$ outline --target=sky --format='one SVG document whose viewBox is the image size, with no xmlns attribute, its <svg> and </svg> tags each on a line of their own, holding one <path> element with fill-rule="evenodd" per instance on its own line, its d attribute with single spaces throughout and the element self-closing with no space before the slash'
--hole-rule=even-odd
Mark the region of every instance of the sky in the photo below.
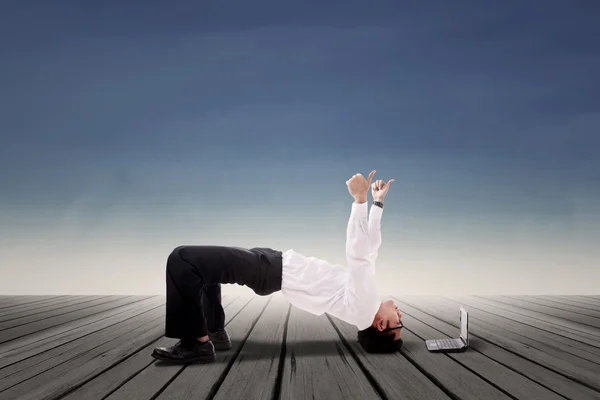
<svg viewBox="0 0 600 400">
<path fill-rule="evenodd" d="M 165 293 L 165 261 L 172 248 L 182 244 L 211 244 L 286 249 L 344 264 L 345 229 L 352 201 L 344 184 L 351 175 L 377 170 L 376 179 L 396 179 L 387 197 L 382 224 L 383 242 L 377 264 L 377 281 L 382 294 L 600 293 L 600 73 L 600 4 L 595 1 L 413 2 L 228 0 L 216 2 L 133 0 L 93 2 L 6 0 L 0 18 L 0 294 L 130 294 Z M 223 291 L 244 290 L 234 286 Z"/>
</svg>

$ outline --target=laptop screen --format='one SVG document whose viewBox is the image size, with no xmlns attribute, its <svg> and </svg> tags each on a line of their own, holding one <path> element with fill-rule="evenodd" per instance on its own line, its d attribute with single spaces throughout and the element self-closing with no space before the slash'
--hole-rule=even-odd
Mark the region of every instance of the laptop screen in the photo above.
<svg viewBox="0 0 600 400">
<path fill-rule="evenodd" d="M 460 337 L 467 345 L 468 343 L 468 314 L 466 310 L 462 307 L 460 309 Z"/>
</svg>

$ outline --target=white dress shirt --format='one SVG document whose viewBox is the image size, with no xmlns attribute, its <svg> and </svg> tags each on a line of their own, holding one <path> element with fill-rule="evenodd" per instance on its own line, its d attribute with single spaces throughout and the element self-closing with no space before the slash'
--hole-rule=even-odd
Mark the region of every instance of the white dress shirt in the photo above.
<svg viewBox="0 0 600 400">
<path fill-rule="evenodd" d="M 368 219 L 368 203 L 361 204 L 353 203 L 347 228 L 346 247 L 347 267 L 331 263 L 312 257 L 306 257 L 290 249 L 283 253 L 282 286 L 282 293 L 292 305 L 316 315 L 327 313 L 354 325 L 360 330 L 368 328 L 372 323 L 381 303 L 381 299 L 377 293 L 374 276 L 376 259 L 381 242 L 381 218 L 383 209 L 372 205 Z"/>
</svg>

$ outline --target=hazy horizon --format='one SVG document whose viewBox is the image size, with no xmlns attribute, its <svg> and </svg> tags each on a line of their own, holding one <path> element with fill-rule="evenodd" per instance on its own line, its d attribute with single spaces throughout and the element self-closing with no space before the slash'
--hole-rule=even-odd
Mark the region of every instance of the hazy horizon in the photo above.
<svg viewBox="0 0 600 400">
<path fill-rule="evenodd" d="M 506 293 L 600 294 L 600 155 L 600 48 L 598 44 L 600 4 L 548 1 L 542 6 L 509 0 L 497 5 L 468 1 L 461 8 L 445 2 L 407 4 L 383 0 L 376 7 L 366 1 L 322 2 L 228 1 L 205 5 L 187 0 L 174 3 L 130 0 L 80 3 L 10 2 L 0 16 L 0 47 L 4 55 L 0 70 L 0 294 L 164 294 L 164 264 L 171 249 L 182 244 L 212 244 L 289 249 L 344 265 L 344 239 L 351 202 L 344 183 L 352 175 L 377 170 L 376 179 L 396 179 L 387 199 L 382 224 L 383 242 L 376 268 L 381 294 Z M 234 285 L 223 292 L 249 292 Z"/>
</svg>

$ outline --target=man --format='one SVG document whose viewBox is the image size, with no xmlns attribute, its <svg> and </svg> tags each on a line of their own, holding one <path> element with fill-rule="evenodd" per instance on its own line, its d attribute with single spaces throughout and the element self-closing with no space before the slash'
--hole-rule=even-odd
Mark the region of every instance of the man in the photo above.
<svg viewBox="0 0 600 400">
<path fill-rule="evenodd" d="M 332 264 L 313 257 L 306 257 L 291 250 L 284 253 L 268 248 L 245 249 L 236 247 L 210 246 L 179 246 L 168 257 L 166 272 L 167 294 L 165 336 L 181 339 L 175 346 L 155 348 L 151 356 L 162 361 L 184 363 L 216 361 L 216 350 L 231 349 L 231 342 L 224 328 L 224 312 L 221 302 L 221 283 L 235 283 L 248 286 L 259 295 L 269 295 L 279 290 L 292 305 L 317 315 L 327 313 L 358 327 L 358 340 L 367 352 L 392 352 L 398 350 L 402 343 L 400 336 L 402 326 L 401 315 L 392 301 L 382 302 L 377 293 L 374 277 L 375 263 L 381 243 L 380 225 L 384 199 L 393 180 L 371 182 L 376 171 L 372 171 L 366 180 L 361 174 L 356 174 L 346 182 L 349 192 L 354 199 L 348 224 L 346 245 L 347 267 Z M 368 217 L 367 201 L 369 186 L 374 200 Z"/>
</svg>

